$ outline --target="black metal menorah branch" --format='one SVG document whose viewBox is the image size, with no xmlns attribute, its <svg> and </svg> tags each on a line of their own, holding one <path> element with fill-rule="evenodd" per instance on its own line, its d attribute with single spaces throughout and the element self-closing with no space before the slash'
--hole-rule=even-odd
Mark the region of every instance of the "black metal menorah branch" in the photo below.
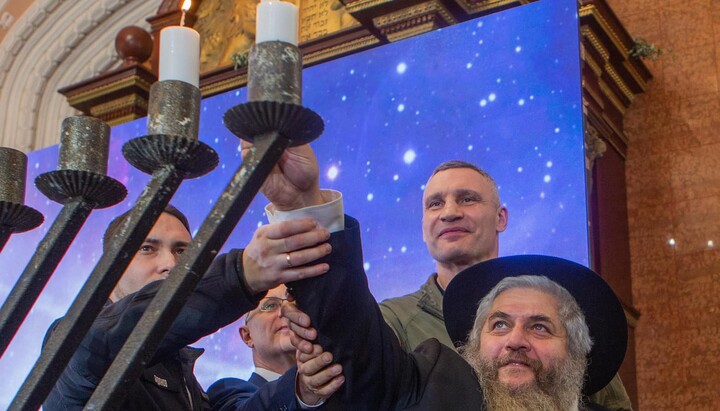
<svg viewBox="0 0 720 411">
<path fill-rule="evenodd" d="M 47 197 L 64 205 L 49 231 L 39 244 L 31 259 L 0 309 L 0 357 L 4 354 L 12 339 L 92 210 L 96 208 L 104 208 L 116 204 L 126 197 L 127 191 L 121 183 L 106 175 L 109 141 L 109 128 L 103 121 L 90 117 L 77 116 L 65 119 L 62 127 L 59 164 L 58 169 L 38 176 L 35 181 L 37 188 Z"/>
<path fill-rule="evenodd" d="M 127 267 L 154 224 L 184 179 L 197 177 L 206 174 L 218 165 L 218 157 L 213 149 L 197 140 L 200 94 L 196 87 L 180 81 L 162 81 L 152 85 L 148 125 L 149 135 L 131 140 L 123 148 L 123 154 L 132 165 L 153 176 L 128 216 L 120 226 L 117 233 L 106 247 L 108 251 L 104 253 L 61 322 L 48 340 L 39 358 L 11 404 L 10 410 L 37 410 L 47 396 L 98 315 L 120 277 Z"/>
</svg>

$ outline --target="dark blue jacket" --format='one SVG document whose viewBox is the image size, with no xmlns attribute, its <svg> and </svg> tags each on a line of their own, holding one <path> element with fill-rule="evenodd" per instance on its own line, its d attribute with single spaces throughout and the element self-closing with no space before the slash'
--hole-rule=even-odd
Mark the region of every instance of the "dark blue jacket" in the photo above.
<svg viewBox="0 0 720 411">
<path fill-rule="evenodd" d="M 434 339 L 427 340 L 419 345 L 413 353 L 408 354 L 401 347 L 394 333 L 384 321 L 378 306 L 369 290 L 363 266 L 359 224 L 355 219 L 345 216 L 345 230 L 331 235 L 332 253 L 325 258 L 331 269 L 324 275 L 288 284 L 288 288 L 295 298 L 299 308 L 309 315 L 313 325 L 319 332 L 315 342 L 333 354 L 333 358 L 342 365 L 346 383 L 323 405 L 322 410 L 353 411 L 388 411 L 405 410 L 422 411 L 457 410 L 480 411 L 485 409 L 484 400 L 478 380 L 469 364 L 453 350 Z"/>
<path fill-rule="evenodd" d="M 193 367 L 195 360 L 202 352 L 185 346 L 235 321 L 258 304 L 260 296 L 249 295 L 240 276 L 241 264 L 241 253 L 236 249 L 215 260 L 185 305 L 142 376 L 132 387 L 121 408 L 125 410 L 173 411 L 182 410 L 209 410 L 209 403 L 207 397 L 193 375 Z M 137 292 L 104 307 L 43 405 L 46 411 L 65 410 L 81 410 L 163 282 L 157 281 L 147 285 Z"/>
<path fill-rule="evenodd" d="M 235 378 L 226 378 L 219 380 L 211 385 L 208 390 L 208 394 L 213 411 L 255 411 L 259 410 L 278 411 L 288 411 L 297 409 L 295 400 L 294 385 L 297 368 L 293 367 L 277 380 L 269 382 L 254 372 L 248 381 Z"/>
</svg>

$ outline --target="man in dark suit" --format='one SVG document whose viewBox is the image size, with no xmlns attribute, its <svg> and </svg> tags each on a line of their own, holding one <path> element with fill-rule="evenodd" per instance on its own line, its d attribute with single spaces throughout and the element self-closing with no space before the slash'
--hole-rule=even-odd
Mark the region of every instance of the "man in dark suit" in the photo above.
<svg viewBox="0 0 720 411">
<path fill-rule="evenodd" d="M 289 376 L 293 376 L 297 373 L 293 368 L 295 364 L 295 350 L 290 341 L 290 331 L 287 319 L 280 315 L 280 307 L 288 301 L 287 291 L 284 284 L 268 291 L 256 308 L 245 315 L 245 325 L 240 327 L 239 333 L 243 341 L 252 351 L 253 362 L 255 369 L 248 380 L 236 378 L 224 378 L 209 386 L 208 393 L 212 410 L 225 411 L 251 410 L 250 406 L 257 407 L 257 403 L 250 401 L 253 396 L 262 396 L 273 397 L 284 374 L 289 371 Z M 314 379 L 306 385 L 323 386 L 335 381 L 338 385 L 342 383 L 341 366 L 337 364 L 329 364 L 328 355 L 321 357 L 319 351 L 313 357 L 306 367 L 315 365 L 313 372 L 298 375 L 298 381 L 304 386 L 308 378 Z M 313 406 L 320 398 L 306 398 Z"/>
</svg>

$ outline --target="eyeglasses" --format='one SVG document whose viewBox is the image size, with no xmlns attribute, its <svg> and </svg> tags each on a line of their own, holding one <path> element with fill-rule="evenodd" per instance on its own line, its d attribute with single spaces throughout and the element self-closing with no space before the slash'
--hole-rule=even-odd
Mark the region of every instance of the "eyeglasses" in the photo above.
<svg viewBox="0 0 720 411">
<path fill-rule="evenodd" d="M 285 301 L 289 300 L 285 298 L 273 297 L 267 297 L 260 301 L 257 311 L 266 313 L 273 312 L 277 311 L 282 305 Z M 245 319 L 246 324 L 252 316 L 257 310 L 254 310 L 247 313 Z"/>
<path fill-rule="evenodd" d="M 258 307 L 259 311 L 264 312 L 272 312 L 278 310 L 282 306 L 283 302 L 288 301 L 288 299 L 276 297 L 268 297 L 263 299 Z"/>
</svg>

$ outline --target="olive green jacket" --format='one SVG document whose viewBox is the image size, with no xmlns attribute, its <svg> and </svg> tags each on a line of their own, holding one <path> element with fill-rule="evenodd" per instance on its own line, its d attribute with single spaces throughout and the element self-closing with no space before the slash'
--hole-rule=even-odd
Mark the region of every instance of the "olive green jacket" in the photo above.
<svg viewBox="0 0 720 411">
<path fill-rule="evenodd" d="M 445 327 L 443 315 L 443 295 L 436 281 L 437 274 L 432 274 L 427 281 L 419 290 L 409 295 L 385 300 L 380 303 L 380 309 L 385 320 L 398 337 L 401 345 L 405 351 L 410 352 L 422 342 L 430 338 L 436 338 L 442 343 L 454 349 L 454 345 L 450 340 Z M 614 379 L 604 388 L 591 396 L 590 400 L 611 410 L 626 411 L 632 411 L 631 403 L 620 378 L 617 374 Z"/>
</svg>

